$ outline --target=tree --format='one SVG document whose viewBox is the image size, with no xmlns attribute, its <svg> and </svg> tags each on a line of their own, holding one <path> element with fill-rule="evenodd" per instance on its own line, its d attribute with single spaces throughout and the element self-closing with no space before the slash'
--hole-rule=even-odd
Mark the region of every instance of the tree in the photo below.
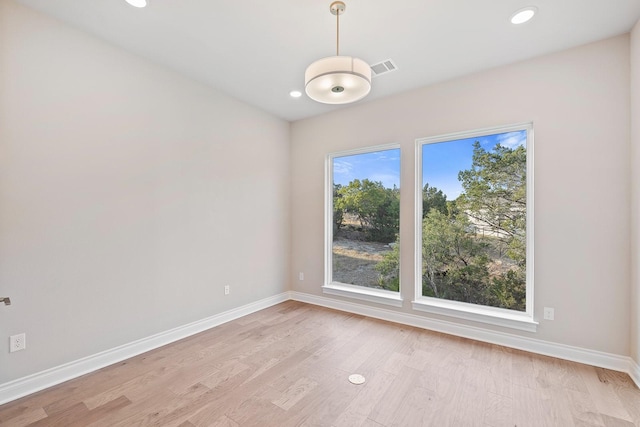
<svg viewBox="0 0 640 427">
<path fill-rule="evenodd" d="M 340 194 L 341 184 L 335 184 L 334 182 L 333 187 L 333 234 L 335 235 L 339 229 L 343 226 L 344 215 L 344 211 L 342 207 L 341 201 L 342 195 Z"/>
<path fill-rule="evenodd" d="M 370 221 L 371 227 L 368 232 L 370 240 L 386 243 L 394 242 L 399 231 L 400 205 L 399 194 L 399 190 L 395 187 L 392 189 L 385 188 L 384 197 L 382 201 L 377 207 L 375 213 L 371 216 Z"/>
<path fill-rule="evenodd" d="M 476 140 L 474 144 L 473 161 L 471 169 L 459 172 L 458 177 L 463 187 L 464 191 L 457 201 L 460 208 L 466 212 L 480 229 L 500 240 L 507 249 L 507 255 L 523 268 L 526 261 L 526 149 L 522 146 L 513 149 L 497 144 L 491 152 L 484 150 Z"/>
<path fill-rule="evenodd" d="M 492 295 L 495 299 L 492 305 L 494 306 L 518 310 L 522 311 L 526 310 L 526 283 L 525 272 L 520 269 L 518 270 L 510 270 L 500 276 L 492 278 L 492 284 L 491 289 Z"/>
<path fill-rule="evenodd" d="M 334 196 L 334 207 L 355 215 L 358 219 L 362 228 L 366 230 L 369 239 L 386 243 L 394 241 L 399 225 L 399 190 L 394 187 L 393 189 L 385 188 L 381 182 L 374 182 L 367 179 L 361 180 L 356 179 L 337 190 L 337 196 Z"/>
<path fill-rule="evenodd" d="M 431 209 L 435 209 L 439 211 L 444 214 L 448 213 L 446 195 L 440 190 L 435 187 L 431 187 L 427 182 L 423 188 L 422 192 L 423 198 L 423 207 L 422 214 L 423 218 L 427 216 Z"/>
<path fill-rule="evenodd" d="M 464 215 L 452 216 L 446 215 L 433 208 L 423 220 L 423 239 L 422 243 L 423 271 L 423 295 L 474 303 L 482 303 L 481 296 L 485 290 L 489 275 L 487 270 L 488 258 L 484 253 L 485 245 L 476 239 L 474 234 L 470 232 L 468 219 Z"/>
</svg>

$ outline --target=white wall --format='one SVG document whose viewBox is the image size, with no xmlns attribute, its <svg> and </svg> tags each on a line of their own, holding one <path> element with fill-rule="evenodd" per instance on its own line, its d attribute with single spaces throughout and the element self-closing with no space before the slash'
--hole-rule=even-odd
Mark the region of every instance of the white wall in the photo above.
<svg viewBox="0 0 640 427">
<path fill-rule="evenodd" d="M 630 55 L 631 59 L 631 165 L 631 200 L 632 204 L 631 223 L 632 248 L 631 253 L 631 284 L 632 288 L 631 309 L 631 355 L 640 366 L 640 20 L 631 33 Z"/>
<path fill-rule="evenodd" d="M 8 381 L 225 311 L 287 290 L 289 265 L 289 124 L 157 66 L 10 1 L 0 0 L 0 295 L 12 296 L 13 306 L 0 308 L 0 384 Z M 7 336 L 23 332 L 27 333 L 27 350 L 9 354 Z M 223 297 L 223 285 L 231 285 L 231 295 Z"/>
<path fill-rule="evenodd" d="M 355 106 L 292 124 L 292 240 L 291 281 L 296 291 L 320 296 L 323 282 L 323 238 L 324 164 L 327 153 L 354 148 L 395 142 L 401 144 L 401 241 L 405 242 L 401 264 L 403 311 L 409 312 L 414 289 L 412 244 L 414 233 L 414 142 L 417 138 L 533 120 L 535 132 L 535 317 L 542 320 L 543 306 L 555 307 L 556 321 L 541 321 L 536 334 L 508 331 L 549 341 L 622 355 L 629 355 L 630 238 L 629 125 L 629 37 L 625 35 L 592 44 L 439 84 L 385 99 Z M 305 281 L 298 281 L 297 272 L 305 272 Z M 403 78 L 400 72 L 382 78 Z"/>
</svg>

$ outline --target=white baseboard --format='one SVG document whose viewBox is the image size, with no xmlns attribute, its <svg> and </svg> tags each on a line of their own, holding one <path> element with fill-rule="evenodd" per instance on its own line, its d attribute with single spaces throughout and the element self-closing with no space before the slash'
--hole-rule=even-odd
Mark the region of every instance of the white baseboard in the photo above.
<svg viewBox="0 0 640 427">
<path fill-rule="evenodd" d="M 94 371 L 140 354 L 160 347 L 252 313 L 291 299 L 290 295 L 286 292 L 281 294 L 270 297 L 185 325 L 145 338 L 108 350 L 3 384 L 0 384 L 0 405 L 5 403 Z"/>
<path fill-rule="evenodd" d="M 629 357 L 623 356 L 535 339 L 446 321 L 375 307 L 293 291 L 289 295 L 294 300 L 375 318 L 467 338 L 563 359 L 627 373 L 640 388 L 640 366 Z"/>
<path fill-rule="evenodd" d="M 629 357 L 622 356 L 529 338 L 421 316 L 379 308 L 293 291 L 289 291 L 176 328 L 34 374 L 0 385 L 0 405 L 102 368 L 179 340 L 288 300 L 293 300 L 430 330 L 518 349 L 600 367 L 628 373 L 640 388 L 640 365 Z"/>
</svg>

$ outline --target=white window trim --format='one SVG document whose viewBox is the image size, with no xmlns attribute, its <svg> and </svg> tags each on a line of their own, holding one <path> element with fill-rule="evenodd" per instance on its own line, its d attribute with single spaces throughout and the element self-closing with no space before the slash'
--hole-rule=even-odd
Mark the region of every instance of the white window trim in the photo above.
<svg viewBox="0 0 640 427">
<path fill-rule="evenodd" d="M 402 307 L 403 301 L 400 291 L 396 292 L 387 290 L 370 288 L 337 282 L 332 282 L 332 260 L 333 254 L 332 250 L 333 238 L 333 162 L 334 158 L 394 149 L 401 149 L 400 144 L 385 144 L 383 145 L 373 146 L 331 153 L 326 156 L 325 163 L 325 245 L 325 282 L 322 287 L 323 293 L 361 300 L 398 307 Z M 400 275 L 400 288 L 402 285 L 402 279 Z M 402 171 L 402 164 L 399 169 Z"/>
<path fill-rule="evenodd" d="M 531 332 L 536 332 L 538 322 L 534 321 L 533 318 L 526 313 L 517 311 L 448 300 L 429 297 L 417 297 L 412 303 L 412 308 L 417 311 L 425 312 L 488 324 Z"/>
<path fill-rule="evenodd" d="M 534 220 L 533 216 L 534 208 L 534 139 L 533 122 L 528 122 L 502 126 L 500 126 L 417 139 L 415 154 L 415 231 L 414 259 L 415 271 L 415 300 L 411 302 L 414 310 L 432 313 L 452 317 L 532 332 L 536 331 L 538 322 L 534 318 Z M 527 130 L 527 200 L 526 261 L 527 265 L 526 278 L 526 311 L 523 312 L 422 296 L 422 164 L 422 147 L 427 144 L 436 143 L 516 131 Z"/>
<path fill-rule="evenodd" d="M 396 292 L 382 289 L 368 288 L 360 286 L 338 283 L 340 282 L 334 282 L 330 284 L 322 286 L 323 293 L 362 300 L 397 307 L 402 307 L 403 303 L 403 300 L 399 292 Z"/>
</svg>

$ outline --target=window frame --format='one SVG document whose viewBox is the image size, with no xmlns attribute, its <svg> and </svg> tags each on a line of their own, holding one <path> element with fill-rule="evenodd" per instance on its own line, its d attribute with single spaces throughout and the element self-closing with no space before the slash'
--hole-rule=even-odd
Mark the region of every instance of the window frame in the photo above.
<svg viewBox="0 0 640 427">
<path fill-rule="evenodd" d="M 402 285 L 402 278 L 401 271 L 399 271 L 399 291 L 394 291 L 370 288 L 333 281 L 333 163 L 335 158 L 397 149 L 400 153 L 400 174 L 402 174 L 402 150 L 400 144 L 395 143 L 371 146 L 329 153 L 325 157 L 325 199 L 324 228 L 325 256 L 323 293 L 397 307 L 402 307 L 403 299 L 401 295 Z M 400 197 L 402 197 L 402 185 L 400 185 Z M 400 257 L 402 257 L 402 248 L 400 248 Z"/>
<path fill-rule="evenodd" d="M 415 154 L 415 236 L 414 253 L 415 295 L 411 305 L 414 310 L 440 315 L 532 332 L 536 332 L 538 323 L 534 317 L 534 161 L 534 133 L 533 122 L 527 122 L 446 134 L 416 139 Z M 422 295 L 422 184 L 423 180 L 422 169 L 423 147 L 428 144 L 449 142 L 465 139 L 518 131 L 527 131 L 526 150 L 526 171 L 527 175 L 526 184 L 526 199 L 527 203 L 526 220 L 526 308 L 525 312 L 514 310 L 430 297 Z"/>
</svg>

